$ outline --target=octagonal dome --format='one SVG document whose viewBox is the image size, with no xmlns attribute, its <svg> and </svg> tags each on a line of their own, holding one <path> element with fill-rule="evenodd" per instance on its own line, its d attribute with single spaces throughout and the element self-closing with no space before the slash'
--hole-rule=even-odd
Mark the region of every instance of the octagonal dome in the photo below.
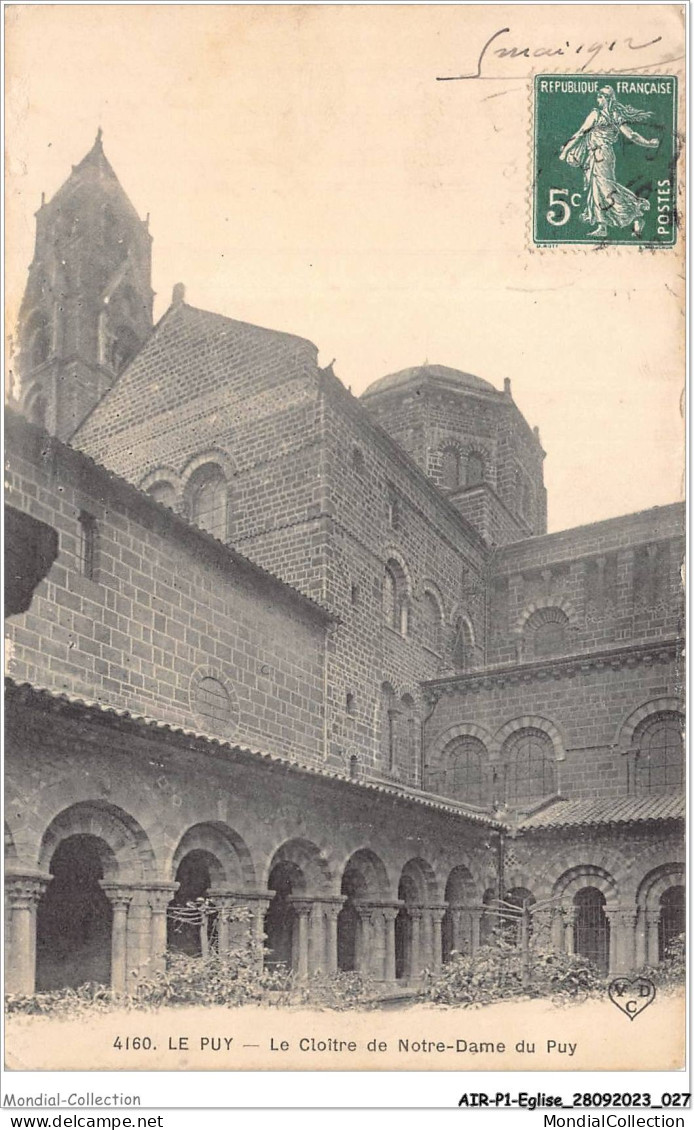
<svg viewBox="0 0 694 1130">
<path fill-rule="evenodd" d="M 403 389 L 410 385 L 416 386 L 425 383 L 438 383 L 469 390 L 495 393 L 499 391 L 489 382 L 472 374 L 446 366 L 434 364 L 427 364 L 406 369 L 384 376 L 373 383 L 360 395 L 364 398 L 398 389 Z"/>
</svg>

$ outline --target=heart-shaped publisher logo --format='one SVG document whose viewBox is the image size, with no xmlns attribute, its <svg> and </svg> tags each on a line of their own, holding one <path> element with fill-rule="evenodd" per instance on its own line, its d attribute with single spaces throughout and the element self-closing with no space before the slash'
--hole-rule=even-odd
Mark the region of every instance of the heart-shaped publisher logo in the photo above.
<svg viewBox="0 0 694 1130">
<path fill-rule="evenodd" d="M 640 976 L 635 978 L 618 977 L 611 982 L 608 989 L 609 998 L 631 1021 L 655 1000 L 656 990 L 654 983 L 648 978 Z"/>
</svg>

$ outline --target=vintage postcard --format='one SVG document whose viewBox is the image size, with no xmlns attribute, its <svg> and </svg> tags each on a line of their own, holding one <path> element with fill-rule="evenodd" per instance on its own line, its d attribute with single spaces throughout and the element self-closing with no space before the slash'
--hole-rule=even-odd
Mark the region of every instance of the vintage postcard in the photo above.
<svg viewBox="0 0 694 1130">
<path fill-rule="evenodd" d="M 673 1071 L 684 1068 L 685 995 L 684 518 L 684 8 L 680 5 L 6 5 L 7 256 L 5 866 L 5 1092 L 60 1106 L 60 1072 L 254 1071 L 457 1072 L 486 1072 Z M 682 1076 L 654 1092 L 641 1076 L 633 1105 L 684 1106 Z"/>
</svg>

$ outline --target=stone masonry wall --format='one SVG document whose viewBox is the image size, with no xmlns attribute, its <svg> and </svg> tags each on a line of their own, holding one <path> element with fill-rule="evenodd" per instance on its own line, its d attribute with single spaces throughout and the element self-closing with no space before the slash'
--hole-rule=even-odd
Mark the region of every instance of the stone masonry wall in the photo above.
<svg viewBox="0 0 694 1130">
<path fill-rule="evenodd" d="M 59 536 L 59 557 L 35 594 L 30 610 L 7 624 L 12 657 L 8 671 L 16 680 L 106 703 L 110 706 L 306 760 L 322 760 L 324 752 L 324 674 L 325 618 L 318 609 L 173 516 L 168 511 L 20 420 L 8 425 L 7 461 L 8 503 L 57 528 Z M 95 577 L 85 576 L 80 561 L 81 511 L 96 518 Z"/>
</svg>

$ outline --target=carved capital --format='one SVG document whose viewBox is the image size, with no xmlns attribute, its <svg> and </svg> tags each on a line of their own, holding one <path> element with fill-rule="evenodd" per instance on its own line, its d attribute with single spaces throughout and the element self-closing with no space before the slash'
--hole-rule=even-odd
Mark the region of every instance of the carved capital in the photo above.
<svg viewBox="0 0 694 1130">
<path fill-rule="evenodd" d="M 113 907 L 128 907 L 135 893 L 133 888 L 121 885 L 117 883 L 101 880 L 99 884 Z"/>
<path fill-rule="evenodd" d="M 181 884 L 178 883 L 165 883 L 145 887 L 144 889 L 148 903 L 153 913 L 165 913 L 168 905 Z"/>
<path fill-rule="evenodd" d="M 48 886 L 52 876 L 37 874 L 8 874 L 5 878 L 5 890 L 11 909 L 30 909 L 37 905 Z"/>
</svg>

